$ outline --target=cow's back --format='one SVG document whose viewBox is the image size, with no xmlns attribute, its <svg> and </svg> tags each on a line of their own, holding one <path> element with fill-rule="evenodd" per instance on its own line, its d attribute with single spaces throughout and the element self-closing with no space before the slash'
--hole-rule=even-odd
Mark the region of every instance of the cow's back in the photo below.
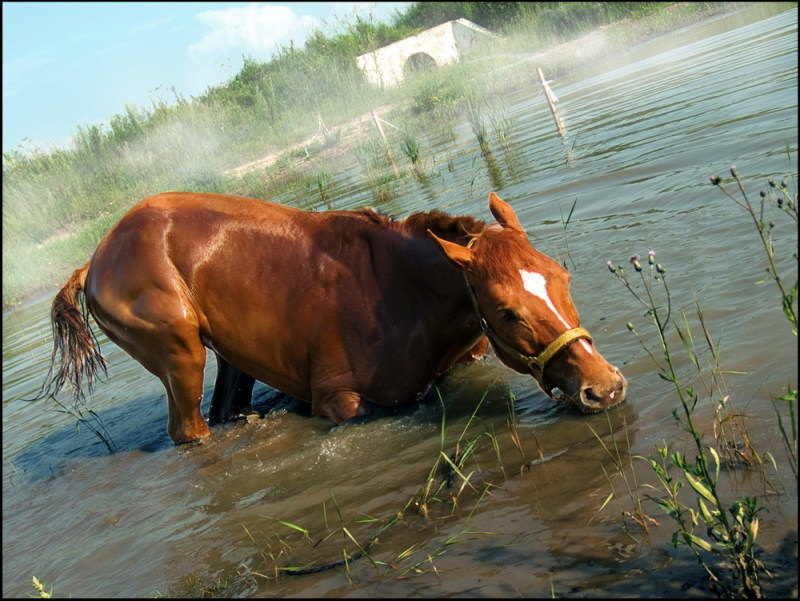
<svg viewBox="0 0 800 601">
<path fill-rule="evenodd" d="M 102 241 L 91 262 L 87 284 L 89 306 L 104 331 L 121 345 L 137 307 L 147 308 L 147 320 L 167 328 L 196 329 L 196 337 L 238 369 L 295 397 L 311 400 L 317 390 L 356 388 L 367 398 L 383 404 L 407 402 L 472 343 L 476 335 L 463 333 L 467 317 L 455 318 L 438 299 L 427 297 L 433 287 L 458 276 L 425 238 L 415 238 L 401 232 L 369 211 L 336 211 L 313 213 L 259 200 L 212 194 L 167 193 L 145 199 L 124 216 Z M 391 373 L 402 367 L 404 379 L 392 378 Z"/>
</svg>

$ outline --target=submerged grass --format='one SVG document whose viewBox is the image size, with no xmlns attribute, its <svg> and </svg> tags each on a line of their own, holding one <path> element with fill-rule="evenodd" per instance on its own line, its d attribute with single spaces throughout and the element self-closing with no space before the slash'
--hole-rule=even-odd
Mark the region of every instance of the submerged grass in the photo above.
<svg viewBox="0 0 800 601">
<path fill-rule="evenodd" d="M 365 177 L 366 181 L 375 201 L 379 205 L 389 202 L 395 197 L 394 184 L 397 178 L 392 170 L 389 156 L 381 141 L 373 136 L 366 141 L 358 145 L 355 149 L 355 155 Z"/>
<path fill-rule="evenodd" d="M 232 586 L 242 586 L 246 580 L 252 589 L 265 581 L 274 582 L 286 577 L 306 575 L 334 569 L 342 570 L 352 585 L 358 577 L 354 571 L 355 562 L 368 563 L 378 576 L 402 579 L 427 573 L 438 573 L 437 560 L 461 543 L 481 537 L 492 536 L 490 532 L 476 531 L 470 525 L 472 517 L 495 486 L 489 473 L 506 475 L 498 441 L 499 434 L 478 416 L 493 384 L 489 384 L 464 426 L 454 432 L 443 400 L 437 389 L 442 412 L 439 430 L 439 449 L 422 483 L 399 507 L 376 517 L 359 511 L 352 517 L 342 508 L 331 489 L 330 499 L 321 506 L 323 531 L 281 518 L 264 515 L 264 519 L 275 524 L 271 534 L 256 536 L 243 524 L 245 532 L 257 550 L 257 561 L 249 560 L 241 564 L 236 574 L 223 579 Z M 390 537 L 418 529 L 419 522 L 428 523 L 454 520 L 461 523 L 447 525 L 448 532 L 440 537 L 421 534 L 421 538 L 388 555 L 380 551 L 380 545 Z M 508 433 L 519 447 L 513 397 L 509 397 Z M 477 454 L 493 455 L 496 461 L 482 466 L 477 461 Z"/>
<path fill-rule="evenodd" d="M 485 155 L 492 153 L 489 146 L 489 137 L 482 111 L 480 107 L 481 102 L 477 95 L 473 90 L 465 96 L 465 111 L 468 121 L 477 140 L 482 153 Z"/>
<path fill-rule="evenodd" d="M 635 456 L 632 452 L 629 434 L 627 428 L 627 424 L 623 417 L 623 428 L 625 435 L 626 448 L 621 451 L 614 435 L 613 426 L 608 412 L 606 415 L 613 445 L 610 449 L 601 436 L 590 425 L 588 427 L 612 462 L 614 470 L 610 472 L 606 469 L 605 465 L 601 463 L 601 467 L 605 476 L 609 483 L 611 491 L 589 521 L 590 522 L 606 507 L 611 500 L 622 496 L 617 491 L 614 480 L 621 479 L 624 486 L 623 494 L 627 495 L 627 502 L 622 499 L 620 512 L 622 516 L 633 520 L 644 532 L 648 532 L 651 526 L 660 526 L 659 522 L 644 511 L 643 502 L 634 462 Z M 631 535 L 632 530 L 623 522 L 623 530 Z M 632 504 L 632 510 L 626 507 Z"/>
</svg>

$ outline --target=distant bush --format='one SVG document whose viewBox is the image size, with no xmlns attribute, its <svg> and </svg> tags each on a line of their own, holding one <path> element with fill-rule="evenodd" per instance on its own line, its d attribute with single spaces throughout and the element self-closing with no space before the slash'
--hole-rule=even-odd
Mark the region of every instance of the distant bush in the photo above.
<svg viewBox="0 0 800 601">
<path fill-rule="evenodd" d="M 411 88 L 410 95 L 412 99 L 411 109 L 416 114 L 437 110 L 445 110 L 461 102 L 466 96 L 470 88 L 470 82 L 467 76 L 469 69 L 461 64 L 445 66 L 434 71 L 423 72 L 418 74 L 409 84 Z"/>
</svg>

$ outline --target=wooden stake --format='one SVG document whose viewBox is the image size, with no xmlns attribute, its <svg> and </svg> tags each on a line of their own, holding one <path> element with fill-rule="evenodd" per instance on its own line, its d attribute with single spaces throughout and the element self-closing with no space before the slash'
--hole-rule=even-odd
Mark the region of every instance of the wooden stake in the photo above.
<svg viewBox="0 0 800 601">
<path fill-rule="evenodd" d="M 555 104 L 558 100 L 553 92 L 544 76 L 543 72 L 541 68 L 537 68 L 538 74 L 543 88 L 554 120 L 559 134 L 564 138 L 566 134 L 566 131 L 555 106 Z"/>
<path fill-rule="evenodd" d="M 372 116 L 375 124 L 378 130 L 380 136 L 384 144 L 387 156 L 392 164 L 394 170 L 395 176 L 399 178 L 399 171 L 395 161 L 387 138 L 381 124 L 379 119 L 375 112 L 376 111 L 371 111 Z"/>
<path fill-rule="evenodd" d="M 318 131 L 322 131 L 323 133 L 325 138 L 329 137 L 331 134 L 331 132 L 324 123 L 321 117 L 321 115 L 318 115 L 318 124 L 319 126 Z"/>
</svg>

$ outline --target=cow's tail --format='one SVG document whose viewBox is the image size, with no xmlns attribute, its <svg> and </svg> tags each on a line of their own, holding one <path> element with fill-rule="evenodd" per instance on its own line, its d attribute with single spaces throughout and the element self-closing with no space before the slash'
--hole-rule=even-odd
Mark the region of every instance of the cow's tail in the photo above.
<svg viewBox="0 0 800 601">
<path fill-rule="evenodd" d="M 87 387 L 90 391 L 100 369 L 106 374 L 106 361 L 100 352 L 96 338 L 89 326 L 83 291 L 89 264 L 88 263 L 75 271 L 53 300 L 51 311 L 51 322 L 54 340 L 50 368 L 41 392 L 37 398 L 56 395 L 67 383 L 71 388 L 76 402 L 83 399 L 82 387 L 85 379 Z M 57 358 L 60 354 L 60 365 L 54 375 Z"/>
</svg>

